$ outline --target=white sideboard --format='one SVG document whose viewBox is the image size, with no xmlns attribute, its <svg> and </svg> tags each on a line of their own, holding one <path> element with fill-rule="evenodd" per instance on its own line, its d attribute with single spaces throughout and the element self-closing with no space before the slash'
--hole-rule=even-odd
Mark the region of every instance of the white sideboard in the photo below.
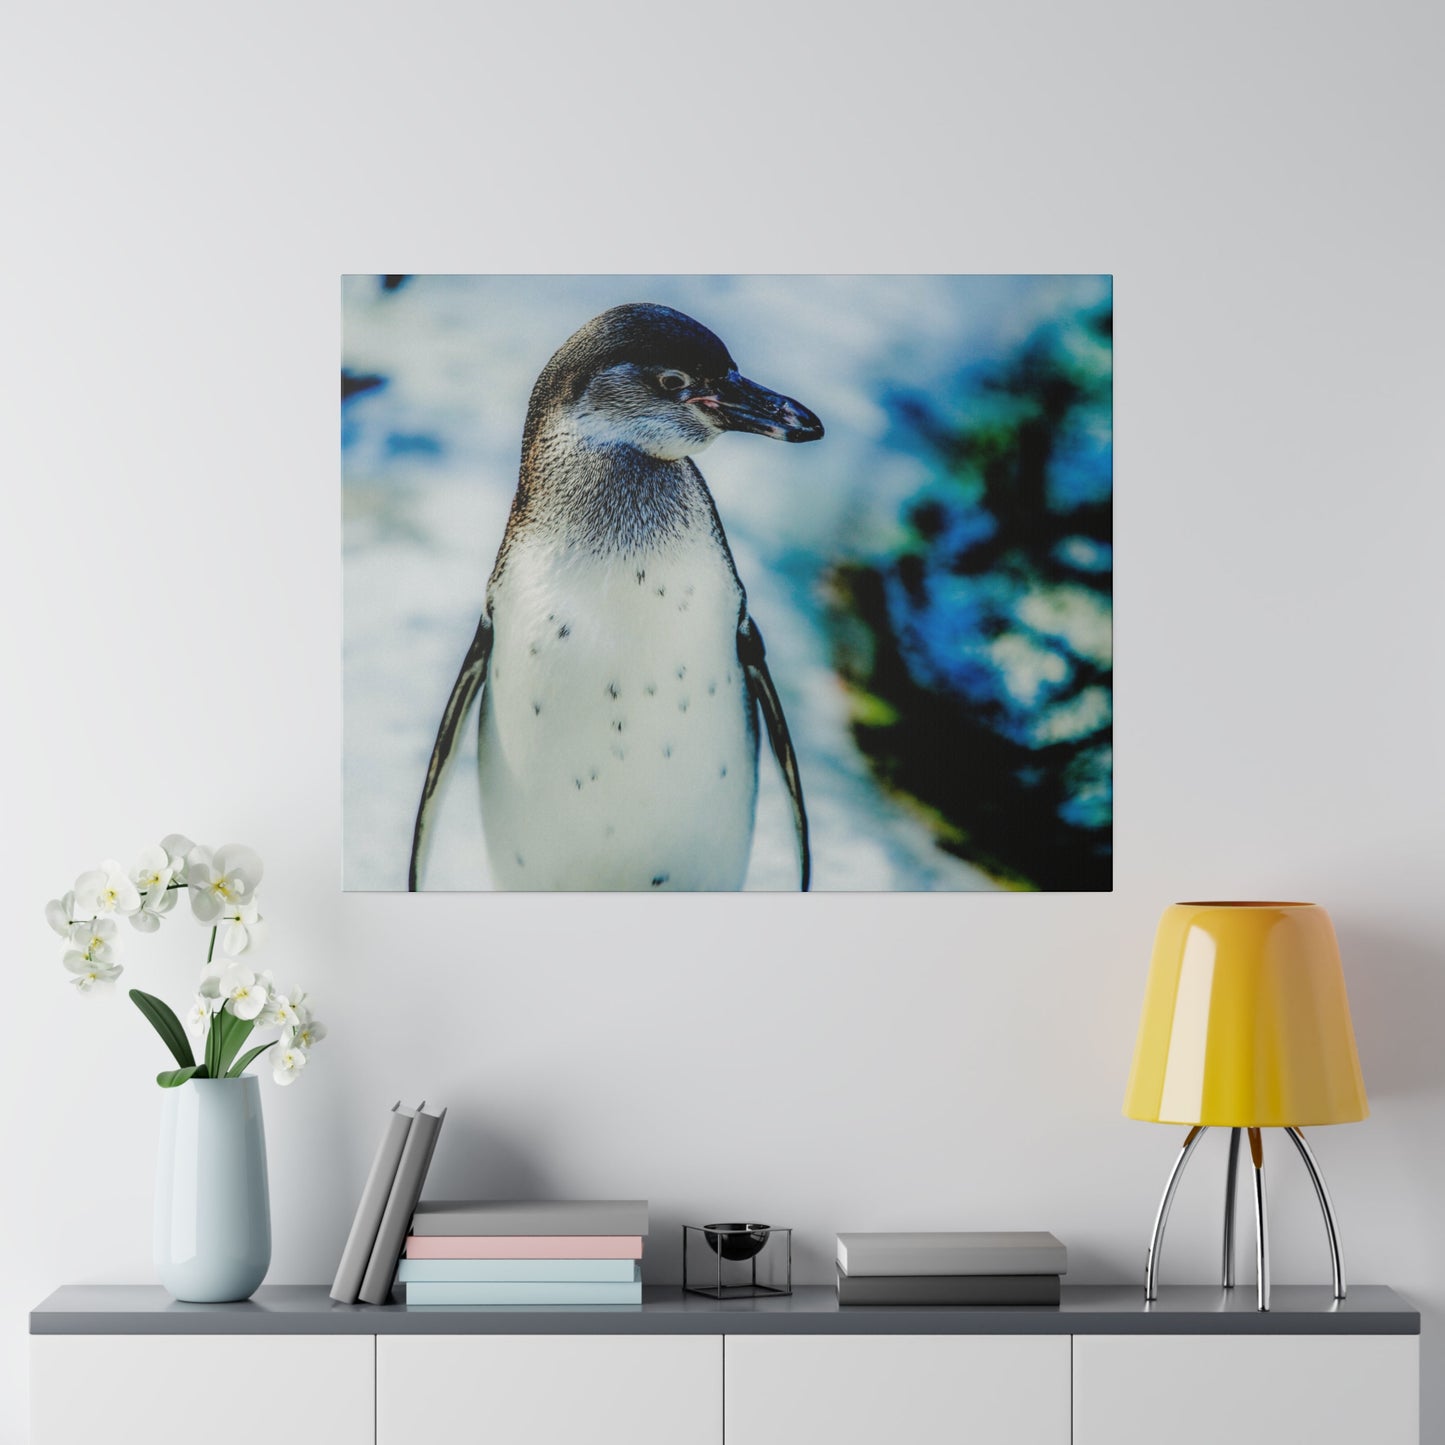
<svg viewBox="0 0 1445 1445">
<path fill-rule="evenodd" d="M 332 1445 L 373 1445 L 374 1345 L 372 1337 L 352 1336 L 171 1335 L 50 1336 L 31 1339 L 31 1445 L 155 1445 L 159 1442 L 202 1441 L 207 1445 L 250 1445 L 288 1433 L 284 1421 L 296 1420 L 303 1436 L 316 1436 Z"/>
<path fill-rule="evenodd" d="M 879 1445 L 885 1441 L 911 1445 L 958 1445 L 962 1442 L 1006 1442 L 1010 1445 L 1070 1445 L 1070 1336 L 910 1335 L 799 1336 L 727 1336 L 724 1379 L 727 1445 L 797 1445 L 801 1442 L 826 1442 L 830 1445 Z"/>
<path fill-rule="evenodd" d="M 1073 1341 L 1074 1445 L 1219 1445 L 1223 1442 L 1308 1442 L 1312 1445 L 1416 1445 L 1419 1440 L 1419 1336 L 1173 1336 L 1157 1337 L 1092 1335 Z"/>
<path fill-rule="evenodd" d="M 570 1442 L 586 1445 L 722 1445 L 722 1338 L 703 1336 L 452 1335 L 448 1336 L 380 1336 L 376 1342 L 376 1443 L 388 1445 L 478 1445 L 482 1442 Z M 363 1445 L 372 1445 L 370 1435 L 359 1438 Z"/>
<path fill-rule="evenodd" d="M 1069 1289 L 1056 1309 L 839 1308 L 831 1289 L 801 1289 L 787 1299 L 718 1302 L 653 1288 L 638 1309 L 475 1310 L 334 1305 L 321 1287 L 272 1287 L 241 1305 L 177 1305 L 154 1287 L 69 1287 L 32 1312 L 32 1445 L 145 1445 L 180 1434 L 214 1445 L 249 1445 L 291 1422 L 335 1445 L 923 1445 L 1260 1445 L 1307 1439 L 1311 1445 L 1419 1445 L 1419 1314 L 1388 1289 L 1363 1287 L 1337 1306 L 1325 1289 L 1277 1289 L 1271 1314 L 1254 1312 L 1252 1291 L 1172 1289 L 1146 1309 L 1137 1289 Z"/>
</svg>

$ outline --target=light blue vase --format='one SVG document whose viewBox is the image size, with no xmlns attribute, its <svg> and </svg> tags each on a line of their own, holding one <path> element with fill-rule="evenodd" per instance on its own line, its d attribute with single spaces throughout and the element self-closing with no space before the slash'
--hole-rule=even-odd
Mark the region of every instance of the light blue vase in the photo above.
<svg viewBox="0 0 1445 1445">
<path fill-rule="evenodd" d="M 162 1284 L 175 1299 L 199 1303 L 249 1299 L 267 1274 L 271 1251 L 268 1182 L 259 1083 L 254 1075 L 234 1079 L 192 1080 L 176 1088 L 163 1089 L 154 1232 L 154 1261 Z"/>
</svg>

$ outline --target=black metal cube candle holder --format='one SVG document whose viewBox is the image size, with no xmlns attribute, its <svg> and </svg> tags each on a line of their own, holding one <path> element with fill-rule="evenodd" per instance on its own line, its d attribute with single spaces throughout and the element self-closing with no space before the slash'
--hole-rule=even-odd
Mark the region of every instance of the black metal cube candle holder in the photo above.
<svg viewBox="0 0 1445 1445">
<path fill-rule="evenodd" d="M 791 1229 L 752 1223 L 719 1223 L 702 1225 L 684 1225 L 683 1290 L 722 1299 L 791 1295 L 792 1291 L 791 1258 Z"/>
</svg>

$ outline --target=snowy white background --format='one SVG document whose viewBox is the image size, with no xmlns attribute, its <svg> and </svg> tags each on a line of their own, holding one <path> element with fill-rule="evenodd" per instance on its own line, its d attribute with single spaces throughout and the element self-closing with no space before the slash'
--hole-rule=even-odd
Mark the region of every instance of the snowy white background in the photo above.
<svg viewBox="0 0 1445 1445">
<path fill-rule="evenodd" d="M 67 986 L 41 909 L 84 865 L 170 832 L 253 843 L 266 858 L 271 967 L 310 986 L 332 1031 L 301 1084 L 280 1093 L 263 1079 L 278 1283 L 325 1280 L 333 1271 L 384 1112 L 402 1094 L 450 1104 L 434 1188 L 652 1200 L 651 1280 L 676 1279 L 682 1219 L 761 1216 L 796 1228 L 798 1281 L 825 1283 L 837 1229 L 1049 1227 L 1069 1244 L 1071 1280 L 1133 1282 L 1177 1133 L 1119 1116 L 1154 926 L 1166 902 L 1193 896 L 1316 896 L 1337 923 L 1373 1117 L 1317 1135 L 1355 1281 L 1391 1283 L 1424 1309 L 1423 1439 L 1445 1437 L 1445 888 L 1445 678 L 1439 636 L 1445 461 L 1445 199 L 1438 182 L 1441 7 L 1402 0 L 1354 4 L 897 3 L 874 15 L 793 3 L 709 8 L 332 4 L 100 4 L 12 7 L 0 56 L 7 264 L 0 268 L 4 760 L 0 895 L 7 931 L 7 1044 L 0 1052 L 0 1441 L 25 1439 L 27 1310 L 63 1282 L 150 1281 L 157 1040 L 121 996 L 78 1000 Z M 335 417 L 341 272 L 665 272 L 1115 272 L 1118 309 L 1119 821 L 1113 894 L 771 894 L 673 897 L 341 893 L 341 561 Z M 1206 1141 L 1171 1224 L 1165 1279 L 1208 1282 L 1217 1270 L 1219 1140 Z M 1285 1158 L 1270 1180 L 1276 1282 L 1325 1281 L 1324 1237 L 1307 1179 Z M 183 1001 L 203 939 L 181 928 L 130 948 L 128 980 Z M 255 1409 L 260 1438 L 293 1419 L 268 1380 Z M 615 81 L 619 69 L 685 76 L 670 92 Z M 719 1134 L 717 1101 L 746 1126 Z"/>
<path fill-rule="evenodd" d="M 928 474 L 916 454 L 899 448 L 882 401 L 892 390 L 948 398 L 963 367 L 1006 356 L 1046 318 L 1107 298 L 1108 281 L 1096 277 L 421 276 L 388 293 L 373 276 L 349 276 L 343 283 L 343 365 L 386 382 L 348 403 L 343 437 L 344 657 L 344 887 L 358 890 L 403 888 L 416 803 L 440 712 L 471 638 L 516 481 L 522 424 L 532 383 L 554 349 L 589 317 L 619 302 L 648 299 L 677 307 L 720 332 L 744 374 L 800 400 L 823 416 L 828 434 L 819 446 L 787 447 L 748 437 L 725 437 L 700 457 L 766 645 L 799 759 L 809 812 L 816 889 L 989 889 L 987 876 L 936 847 L 925 824 L 876 786 L 849 733 L 846 698 L 832 667 L 821 615 L 823 574 L 832 560 L 860 555 L 898 526 L 899 505 Z M 476 789 L 474 713 L 444 798 L 425 884 L 431 889 L 488 887 Z M 784 791 L 765 745 L 749 888 L 790 889 L 797 881 L 793 824 Z"/>
</svg>

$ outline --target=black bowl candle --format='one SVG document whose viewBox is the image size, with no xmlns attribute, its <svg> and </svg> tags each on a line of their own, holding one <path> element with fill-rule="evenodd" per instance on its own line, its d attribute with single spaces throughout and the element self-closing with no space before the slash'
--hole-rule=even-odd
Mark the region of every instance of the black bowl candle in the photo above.
<svg viewBox="0 0 1445 1445">
<path fill-rule="evenodd" d="M 704 1236 L 710 1248 L 725 1260 L 737 1262 L 750 1260 L 759 1254 L 767 1242 L 771 1227 L 762 1223 L 710 1223 L 703 1226 Z"/>
</svg>

